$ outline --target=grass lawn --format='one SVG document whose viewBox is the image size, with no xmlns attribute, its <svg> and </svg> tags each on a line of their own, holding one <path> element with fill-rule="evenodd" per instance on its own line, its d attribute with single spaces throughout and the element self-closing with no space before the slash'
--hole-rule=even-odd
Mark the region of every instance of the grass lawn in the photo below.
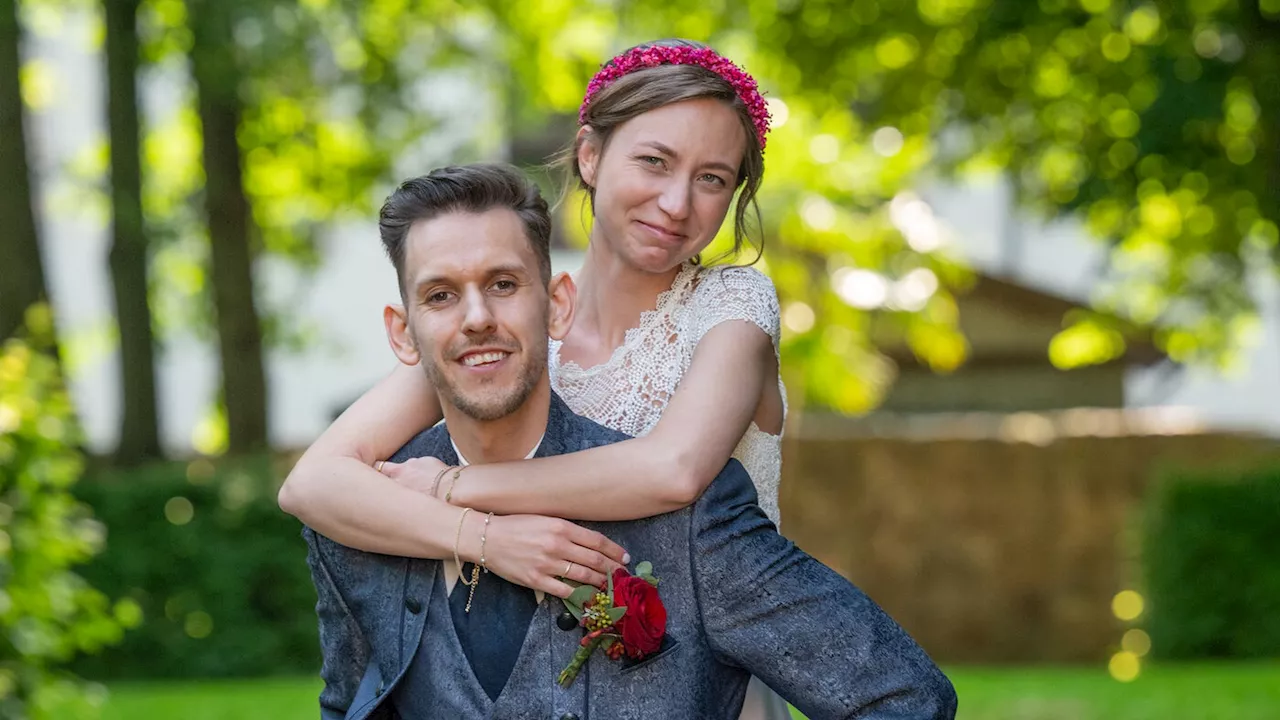
<svg viewBox="0 0 1280 720">
<path fill-rule="evenodd" d="M 1142 676 L 1132 683 L 1115 682 L 1100 668 L 954 669 L 949 672 L 960 696 L 959 720 L 1271 720 L 1280 717 L 1280 663 L 1256 664 L 1187 665 L 1145 668 Z M 124 683 L 111 686 L 111 694 L 103 716 L 104 720 L 316 720 L 319 682 L 312 679 L 273 679 L 266 680 L 184 683 Z"/>
</svg>

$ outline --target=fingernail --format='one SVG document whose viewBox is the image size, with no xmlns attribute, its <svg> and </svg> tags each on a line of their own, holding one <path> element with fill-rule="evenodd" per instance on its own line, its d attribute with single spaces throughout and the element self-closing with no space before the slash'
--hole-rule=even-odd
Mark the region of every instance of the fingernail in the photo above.
<svg viewBox="0 0 1280 720">
<path fill-rule="evenodd" d="M 623 563 L 625 564 L 629 564 L 631 560 L 631 556 L 627 553 L 624 552 L 623 559 Z"/>
</svg>

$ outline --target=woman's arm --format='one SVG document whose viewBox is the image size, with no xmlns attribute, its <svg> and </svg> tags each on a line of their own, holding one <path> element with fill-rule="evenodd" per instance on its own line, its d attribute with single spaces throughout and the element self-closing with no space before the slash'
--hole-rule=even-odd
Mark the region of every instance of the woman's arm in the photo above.
<svg viewBox="0 0 1280 720">
<path fill-rule="evenodd" d="M 353 403 L 304 453 L 282 485 L 278 497 L 280 507 L 320 533 L 340 543 L 368 551 L 412 557 L 446 557 L 438 553 L 441 539 L 448 540 L 446 550 L 452 552 L 452 537 L 444 538 L 439 531 L 444 526 L 456 527 L 456 514 L 373 469 L 376 459 L 389 457 L 418 433 L 440 419 L 441 413 L 437 397 L 421 368 L 401 365 Z"/>
<path fill-rule="evenodd" d="M 654 430 L 646 436 L 570 454 L 517 462 L 468 467 L 454 486 L 451 503 L 501 513 L 532 513 L 595 521 L 631 520 L 672 511 L 690 505 L 721 471 L 756 414 L 765 387 L 776 387 L 778 368 L 771 338 L 757 325 L 743 320 L 716 324 L 699 342 L 692 362 Z"/>
<path fill-rule="evenodd" d="M 489 569 L 512 582 L 565 598 L 573 588 L 557 579 L 562 576 L 580 583 L 604 584 L 606 573 L 628 560 L 624 550 L 603 535 L 560 519 L 528 515 L 496 516 L 486 528 L 484 513 L 468 512 L 408 487 L 371 468 L 375 458 L 389 456 L 440 417 L 438 399 L 419 367 L 400 366 L 350 406 L 304 454 L 289 475 L 277 498 L 282 509 L 335 542 L 367 551 L 400 556 L 450 560 L 456 550 L 463 561 L 477 562 L 483 553 Z M 487 538 L 483 549 L 479 540 L 483 533 Z"/>
</svg>

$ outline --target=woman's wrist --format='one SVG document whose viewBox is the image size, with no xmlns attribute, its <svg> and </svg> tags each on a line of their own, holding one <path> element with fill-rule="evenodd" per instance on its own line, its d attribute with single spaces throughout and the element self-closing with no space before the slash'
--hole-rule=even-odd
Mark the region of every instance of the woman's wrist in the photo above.
<svg viewBox="0 0 1280 720">
<path fill-rule="evenodd" d="M 439 496 L 442 500 L 455 507 L 474 507 L 478 512 L 482 509 L 475 506 L 479 499 L 474 491 L 477 477 L 475 473 L 480 469 L 474 466 L 463 466 L 446 473 L 440 483 Z"/>
<path fill-rule="evenodd" d="M 475 511 L 467 512 L 465 508 L 454 508 L 455 514 L 451 529 L 458 528 L 461 522 L 461 530 L 457 537 L 457 553 L 460 559 L 465 562 L 478 563 L 480 555 L 480 542 L 484 529 L 486 514 Z M 486 560 L 492 560 L 491 554 Z M 461 516 L 465 513 L 465 518 Z"/>
</svg>

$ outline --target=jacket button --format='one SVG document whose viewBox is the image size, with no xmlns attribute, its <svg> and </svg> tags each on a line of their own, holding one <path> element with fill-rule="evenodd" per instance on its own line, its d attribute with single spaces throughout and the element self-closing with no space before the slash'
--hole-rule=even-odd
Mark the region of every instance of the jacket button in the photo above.
<svg viewBox="0 0 1280 720">
<path fill-rule="evenodd" d="M 384 684 L 380 682 L 378 686 L 375 691 L 375 697 L 379 697 L 383 694 L 385 689 Z"/>
<path fill-rule="evenodd" d="M 410 613 L 417 614 L 422 611 L 422 604 L 416 597 L 408 597 L 405 601 L 405 606 Z"/>
<path fill-rule="evenodd" d="M 568 631 L 572 630 L 578 626 L 578 622 L 572 614 L 566 611 L 557 616 L 556 623 L 561 630 Z"/>
<path fill-rule="evenodd" d="M 579 716 L 575 713 L 571 712 L 567 712 L 561 716 L 560 720 L 579 720 Z"/>
</svg>

